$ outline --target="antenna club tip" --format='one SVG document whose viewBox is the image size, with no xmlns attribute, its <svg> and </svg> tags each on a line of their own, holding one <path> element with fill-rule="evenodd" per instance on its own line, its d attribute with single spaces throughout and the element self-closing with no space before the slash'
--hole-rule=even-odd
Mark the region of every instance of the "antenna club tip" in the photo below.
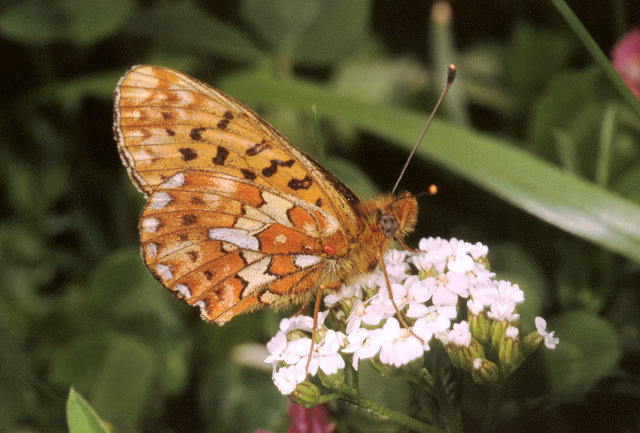
<svg viewBox="0 0 640 433">
<path fill-rule="evenodd" d="M 428 191 L 431 196 L 436 195 L 438 193 L 438 189 L 437 185 L 433 184 L 431 186 L 430 184 Z"/>
<path fill-rule="evenodd" d="M 451 84 L 454 80 L 456 75 L 456 67 L 454 64 L 450 64 L 448 70 L 447 84 Z"/>
</svg>

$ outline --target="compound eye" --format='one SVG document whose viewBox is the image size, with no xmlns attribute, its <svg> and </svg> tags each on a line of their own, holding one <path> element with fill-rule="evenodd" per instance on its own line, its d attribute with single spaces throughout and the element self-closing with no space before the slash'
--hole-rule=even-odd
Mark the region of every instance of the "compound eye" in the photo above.
<svg viewBox="0 0 640 433">
<path fill-rule="evenodd" d="M 384 235 L 388 237 L 393 237 L 398 229 L 398 224 L 397 220 L 394 216 L 386 214 L 378 215 L 378 219 L 377 221 Z"/>
</svg>

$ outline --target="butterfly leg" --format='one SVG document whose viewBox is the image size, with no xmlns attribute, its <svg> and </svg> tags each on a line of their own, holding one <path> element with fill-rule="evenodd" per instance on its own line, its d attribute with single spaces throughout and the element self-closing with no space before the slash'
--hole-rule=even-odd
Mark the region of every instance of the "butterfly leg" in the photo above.
<svg viewBox="0 0 640 433">
<path fill-rule="evenodd" d="M 382 254 L 378 252 L 378 261 L 385 278 L 385 282 L 387 287 L 388 294 L 392 304 L 395 310 L 397 318 L 404 328 L 408 329 L 411 334 L 415 337 L 423 344 L 425 343 L 423 339 L 415 334 L 404 318 L 398 307 L 394 300 L 390 281 L 383 258 Z"/>
<path fill-rule="evenodd" d="M 301 315 L 308 305 L 308 300 L 305 300 L 305 301 L 302 305 L 293 315 L 293 317 Z"/>
<path fill-rule="evenodd" d="M 419 251 L 408 246 L 400 239 L 394 239 L 404 250 L 415 253 L 415 252 Z"/>
<path fill-rule="evenodd" d="M 319 286 L 316 295 L 315 300 L 313 322 L 313 326 L 311 340 L 311 344 L 307 362 L 306 364 L 305 371 L 307 378 L 309 374 L 309 369 L 315 344 L 316 335 L 318 326 L 318 318 L 322 295 L 325 289 L 334 289 L 339 287 L 343 284 L 338 281 L 328 284 L 323 284 Z"/>
</svg>

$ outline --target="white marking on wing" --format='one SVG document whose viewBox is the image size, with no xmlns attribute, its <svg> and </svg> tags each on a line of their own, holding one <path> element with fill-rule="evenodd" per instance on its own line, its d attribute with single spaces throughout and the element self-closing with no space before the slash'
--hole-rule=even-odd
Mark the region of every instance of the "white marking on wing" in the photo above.
<svg viewBox="0 0 640 433">
<path fill-rule="evenodd" d="M 191 296 L 191 292 L 187 285 L 183 284 L 178 284 L 175 286 L 175 290 L 180 293 L 180 295 L 184 298 L 190 298 Z"/>
<path fill-rule="evenodd" d="M 259 260 L 263 257 L 264 257 L 264 254 L 258 252 L 252 251 L 243 251 L 241 254 L 245 261 L 250 264 Z"/>
<path fill-rule="evenodd" d="M 260 302 L 261 302 L 268 305 L 272 304 L 280 299 L 281 297 L 280 295 L 272 292 L 267 291 L 260 295 Z"/>
<path fill-rule="evenodd" d="M 145 249 L 147 256 L 147 258 L 154 258 L 157 254 L 157 245 L 154 243 L 150 243 L 146 245 Z"/>
<path fill-rule="evenodd" d="M 163 184 L 163 187 L 168 188 L 175 188 L 183 186 L 185 181 L 185 178 L 183 173 L 178 173 L 172 177 L 167 181 Z"/>
<path fill-rule="evenodd" d="M 148 233 L 152 233 L 156 231 L 159 225 L 159 220 L 155 218 L 144 218 L 142 222 L 142 227 L 144 231 Z"/>
<path fill-rule="evenodd" d="M 213 240 L 219 240 L 233 244 L 240 248 L 256 251 L 259 249 L 259 242 L 257 238 L 249 234 L 246 230 L 231 228 L 217 228 L 209 231 L 209 238 Z"/>
<path fill-rule="evenodd" d="M 150 208 L 154 210 L 158 210 L 162 209 L 172 200 L 170 195 L 168 193 L 161 191 L 162 192 L 157 192 L 152 195 L 150 199 L 149 204 Z"/>
<path fill-rule="evenodd" d="M 261 260 L 250 265 L 238 272 L 238 275 L 248 283 L 243 292 L 243 298 L 253 295 L 257 289 L 277 279 L 276 276 L 268 273 L 268 267 L 271 261 L 271 257 L 266 257 Z"/>
<path fill-rule="evenodd" d="M 234 226 L 234 228 L 240 229 L 248 231 L 255 231 L 260 230 L 264 227 L 264 223 L 251 219 L 243 217 L 239 217 Z"/>
<path fill-rule="evenodd" d="M 169 280 L 173 278 L 173 275 L 171 270 L 169 266 L 161 264 L 156 265 L 156 271 L 163 279 L 164 280 Z"/>
<path fill-rule="evenodd" d="M 278 223 L 288 227 L 292 227 L 291 221 L 290 221 L 286 212 L 294 206 L 293 202 L 281 196 L 276 195 L 263 190 L 262 195 L 265 203 L 259 207 L 259 210 L 265 213 L 274 219 Z"/>
<path fill-rule="evenodd" d="M 314 255 L 310 255 L 300 254 L 302 255 L 298 255 L 294 256 L 294 262 L 297 267 L 302 268 L 306 268 L 314 265 L 320 261 L 321 257 Z"/>
</svg>

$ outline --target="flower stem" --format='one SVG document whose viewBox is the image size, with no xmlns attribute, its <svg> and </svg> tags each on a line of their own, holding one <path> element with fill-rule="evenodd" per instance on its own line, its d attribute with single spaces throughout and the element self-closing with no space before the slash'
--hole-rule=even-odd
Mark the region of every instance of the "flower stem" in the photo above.
<svg viewBox="0 0 640 433">
<path fill-rule="evenodd" d="M 445 433 L 443 430 L 427 424 L 403 414 L 390 409 L 368 399 L 354 389 L 346 385 L 343 385 L 335 389 L 341 394 L 341 398 L 365 410 L 375 414 L 379 417 L 407 427 L 415 431 L 425 433 Z"/>
<path fill-rule="evenodd" d="M 500 386 L 491 389 L 488 405 L 483 421 L 482 433 L 489 433 L 495 431 L 497 423 L 497 414 L 500 406 L 503 388 Z"/>
</svg>

